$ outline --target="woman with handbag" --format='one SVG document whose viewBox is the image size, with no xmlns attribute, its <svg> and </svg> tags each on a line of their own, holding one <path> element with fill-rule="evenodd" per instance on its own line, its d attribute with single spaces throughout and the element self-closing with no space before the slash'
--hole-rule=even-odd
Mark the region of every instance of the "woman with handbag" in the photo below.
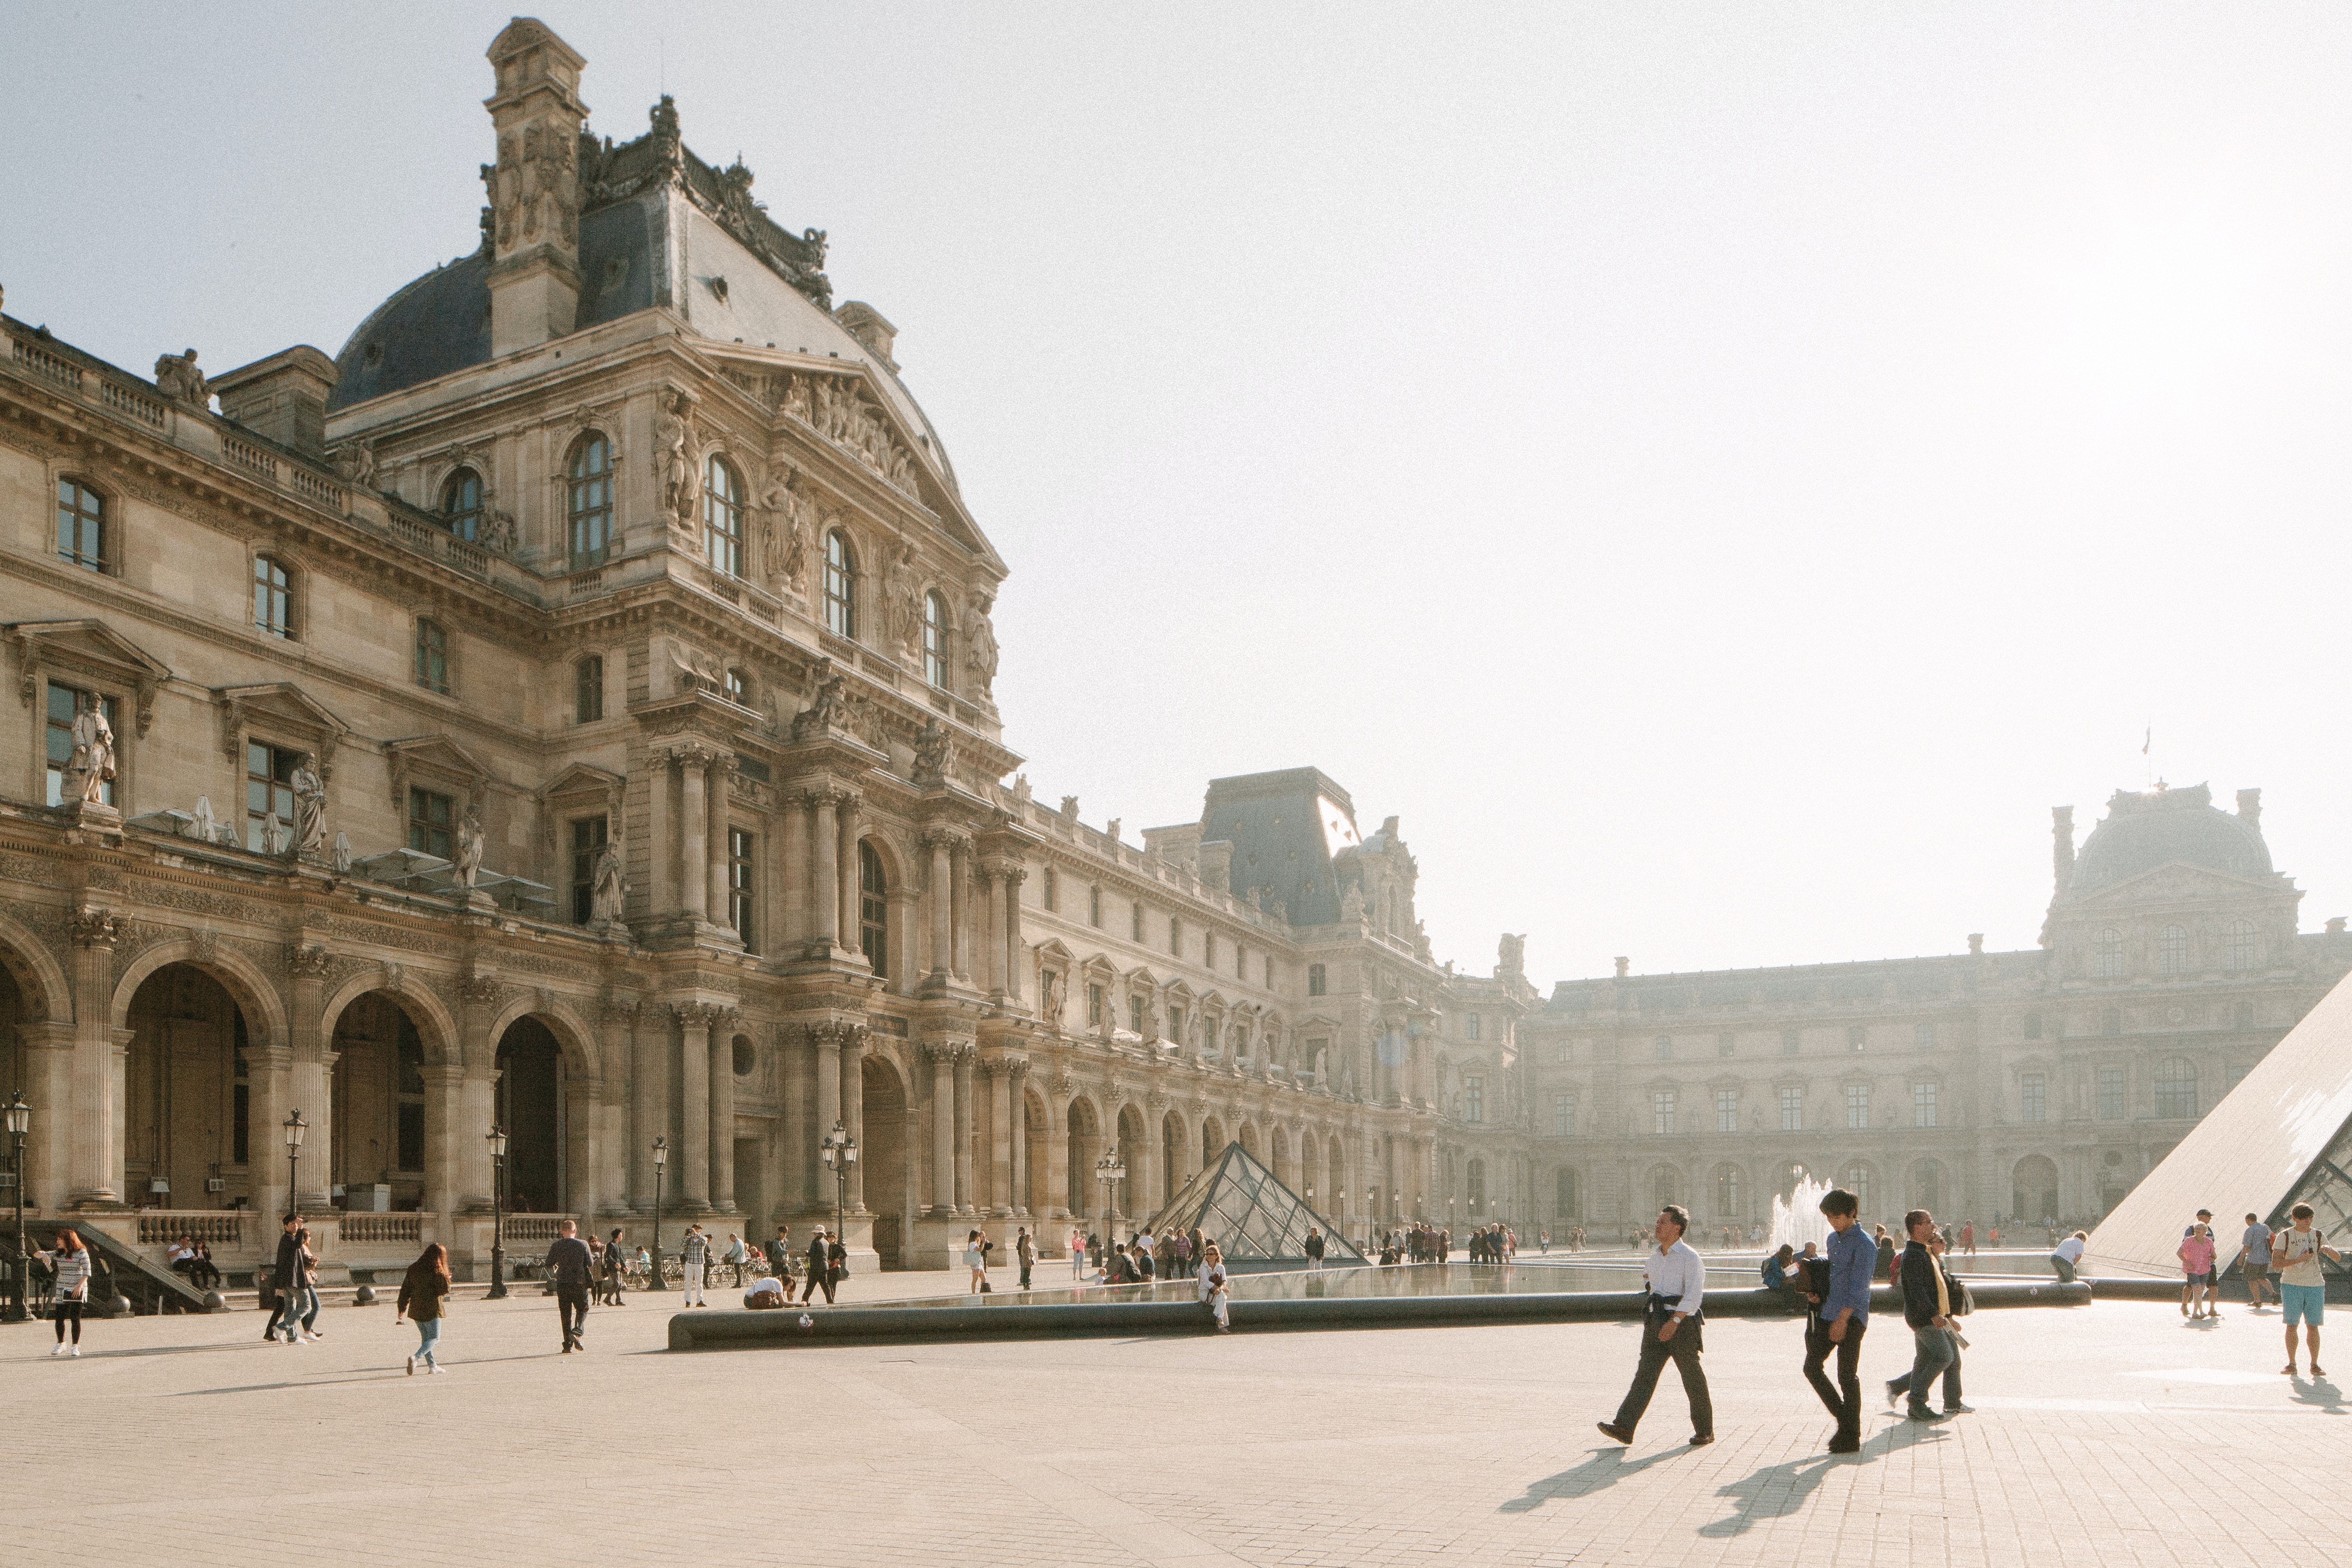
<svg viewBox="0 0 2352 1568">
<path fill-rule="evenodd" d="M 56 1249 L 35 1252 L 44 1266 L 53 1270 L 52 1309 L 57 1342 L 51 1354 L 79 1357 L 83 1309 L 89 1302 L 92 1272 L 92 1255 L 75 1230 L 64 1229 L 56 1233 Z M 67 1339 L 67 1323 L 72 1324 L 70 1347 Z"/>
<path fill-rule="evenodd" d="M 444 1370 L 437 1364 L 437 1346 L 445 1304 L 452 1284 L 445 1246 L 436 1242 L 425 1247 L 421 1256 L 406 1269 L 395 1302 L 395 1324 L 404 1316 L 415 1321 L 420 1336 L 419 1350 L 407 1358 L 407 1373 L 413 1377 L 421 1360 L 430 1373 L 437 1374 Z"/>
</svg>

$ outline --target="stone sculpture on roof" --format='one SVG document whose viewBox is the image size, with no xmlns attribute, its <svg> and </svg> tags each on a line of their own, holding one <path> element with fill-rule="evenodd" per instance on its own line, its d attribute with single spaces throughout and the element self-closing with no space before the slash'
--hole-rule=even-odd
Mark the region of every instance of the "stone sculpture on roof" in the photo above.
<svg viewBox="0 0 2352 1568">
<path fill-rule="evenodd" d="M 197 351 L 191 346 L 180 355 L 164 354 L 156 361 L 153 373 L 158 390 L 166 398 L 191 403 L 202 409 L 208 405 L 211 394 L 207 381 L 197 367 Z"/>
</svg>

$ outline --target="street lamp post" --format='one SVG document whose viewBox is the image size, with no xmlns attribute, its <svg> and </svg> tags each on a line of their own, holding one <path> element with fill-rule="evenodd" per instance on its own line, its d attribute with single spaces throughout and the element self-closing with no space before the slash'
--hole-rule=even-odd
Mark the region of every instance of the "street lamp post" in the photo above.
<svg viewBox="0 0 2352 1568">
<path fill-rule="evenodd" d="M 504 1170 L 509 1136 L 504 1129 L 494 1124 L 486 1135 L 493 1163 L 493 1192 L 494 1225 L 490 1286 L 485 1300 L 503 1300 L 508 1294 L 504 1273 L 505 1256 L 502 1237 Z"/>
<path fill-rule="evenodd" d="M 656 1290 L 666 1289 L 663 1279 L 660 1239 L 663 1183 L 668 1149 L 666 1137 L 657 1136 L 653 1142 L 652 1152 L 656 1183 L 650 1268 L 646 1289 Z"/>
<path fill-rule="evenodd" d="M 857 1155 L 857 1145 L 838 1119 L 822 1143 L 824 1163 L 834 1174 L 836 1184 L 836 1224 L 834 1239 L 845 1247 L 842 1238 L 845 1219 L 845 1186 Z"/>
<path fill-rule="evenodd" d="M 1114 1147 L 1098 1159 L 1095 1167 L 1096 1176 L 1104 1188 L 1103 1224 L 1106 1237 L 1113 1236 L 1114 1227 L 1111 1222 L 1113 1184 L 1126 1178 L 1127 1171 Z"/>
<path fill-rule="evenodd" d="M 289 1190 L 286 1212 L 293 1212 L 299 1202 L 296 1196 L 298 1186 L 299 1153 L 309 1126 L 299 1110 L 295 1110 L 283 1125 L 289 1168 Z"/>
<path fill-rule="evenodd" d="M 5 1126 L 13 1145 L 10 1168 L 15 1214 L 15 1255 L 9 1265 L 10 1292 L 5 1310 L 0 1311 L 0 1321 L 17 1322 L 28 1321 L 27 1300 L 29 1293 L 28 1256 L 24 1229 L 24 1156 L 31 1113 L 19 1090 L 5 1109 Z"/>
</svg>

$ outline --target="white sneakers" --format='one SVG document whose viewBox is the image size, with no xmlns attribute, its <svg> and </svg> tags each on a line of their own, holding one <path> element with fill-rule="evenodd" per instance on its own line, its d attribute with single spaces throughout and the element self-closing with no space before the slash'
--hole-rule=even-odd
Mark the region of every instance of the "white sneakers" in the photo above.
<svg viewBox="0 0 2352 1568">
<path fill-rule="evenodd" d="M 51 1353 L 53 1357 L 64 1355 L 68 1347 L 61 1342 L 55 1346 Z"/>
<path fill-rule="evenodd" d="M 79 1358 L 80 1353 L 78 1342 L 69 1347 L 69 1358 Z"/>
<path fill-rule="evenodd" d="M 80 1353 L 78 1342 L 69 1345 L 59 1342 L 51 1352 L 53 1357 L 63 1355 L 78 1358 Z"/>
</svg>

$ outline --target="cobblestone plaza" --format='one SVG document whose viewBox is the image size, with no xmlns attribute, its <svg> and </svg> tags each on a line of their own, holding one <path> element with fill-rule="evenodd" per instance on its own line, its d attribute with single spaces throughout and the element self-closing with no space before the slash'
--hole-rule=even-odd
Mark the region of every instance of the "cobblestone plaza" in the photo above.
<svg viewBox="0 0 2352 1568">
<path fill-rule="evenodd" d="M 324 1342 L 294 1350 L 260 1343 L 258 1313 L 93 1322 L 82 1360 L 51 1362 L 45 1324 L 0 1336 L 0 1403 L 26 1494 L 73 1501 L 20 1512 L 13 1533 L 28 1562 L 82 1552 L 95 1540 L 131 1560 L 237 1561 L 288 1551 L 346 1564 L 816 1557 L 832 1563 L 1978 1563 L 2052 1556 L 2155 1565 L 2321 1560 L 2340 1538 L 2341 1481 L 2352 1446 L 2337 1386 L 2281 1376 L 2277 1319 L 2231 1307 L 2221 1325 L 2191 1330 L 2160 1302 L 1982 1314 L 1970 1321 L 1967 1415 L 1927 1428 L 1872 1412 L 1858 1458 L 1827 1456 L 1828 1420 L 1799 1378 L 1796 1322 L 1722 1320 L 1707 1328 L 1719 1442 L 1689 1449 L 1671 1378 L 1630 1450 L 1595 1435 L 1633 1368 L 1634 1324 L 1271 1335 L 1234 1336 L 675 1355 L 659 1350 L 670 1311 L 646 1299 L 592 1315 L 586 1357 L 558 1356 L 553 1307 L 534 1290 L 499 1303 L 460 1300 L 446 1328 L 447 1376 L 404 1377 L 412 1334 L 383 1306 L 330 1310 Z M 1908 1335 L 1875 1321 L 1862 1360 L 1865 1385 L 1908 1366 Z M 135 1463 L 140 1484 L 89 1491 L 89 1477 Z M 946 1276 L 891 1275 L 889 1294 L 937 1289 Z"/>
</svg>

